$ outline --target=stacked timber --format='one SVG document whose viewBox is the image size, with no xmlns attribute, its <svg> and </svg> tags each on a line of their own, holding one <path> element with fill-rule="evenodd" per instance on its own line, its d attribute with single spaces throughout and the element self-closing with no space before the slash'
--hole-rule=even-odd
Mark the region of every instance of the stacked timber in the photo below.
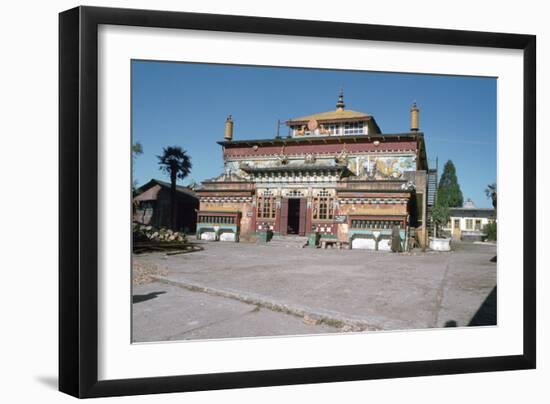
<svg viewBox="0 0 550 404">
<path fill-rule="evenodd" d="M 145 225 L 138 223 L 133 223 L 133 240 L 136 241 L 168 242 L 186 242 L 186 237 L 184 233 L 175 231 L 165 228 L 156 228 L 150 225 Z"/>
</svg>

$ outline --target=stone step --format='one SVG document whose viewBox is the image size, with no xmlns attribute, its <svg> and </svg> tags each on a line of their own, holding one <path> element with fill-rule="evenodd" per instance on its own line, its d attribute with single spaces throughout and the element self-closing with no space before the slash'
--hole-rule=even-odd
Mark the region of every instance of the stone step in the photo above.
<svg viewBox="0 0 550 404">
<path fill-rule="evenodd" d="M 288 242 L 298 242 L 307 241 L 308 239 L 307 237 L 303 236 L 273 236 L 272 239 L 273 240 Z"/>
<path fill-rule="evenodd" d="M 305 246 L 308 242 L 308 238 L 303 236 L 274 236 L 267 245 L 276 246 L 281 246 L 297 248 L 301 248 Z"/>
</svg>

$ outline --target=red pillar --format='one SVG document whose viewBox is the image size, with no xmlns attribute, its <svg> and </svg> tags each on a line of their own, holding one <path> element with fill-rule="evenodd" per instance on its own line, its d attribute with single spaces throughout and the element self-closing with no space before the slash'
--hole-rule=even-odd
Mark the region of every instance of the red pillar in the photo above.
<svg viewBox="0 0 550 404">
<path fill-rule="evenodd" d="M 276 200 L 274 200 L 274 202 L 276 205 L 275 215 L 274 222 L 274 226 L 273 231 L 279 233 L 280 233 L 280 228 L 281 228 L 280 224 L 281 216 L 281 205 L 280 201 Z"/>
<path fill-rule="evenodd" d="M 307 207 L 307 199 L 305 198 L 300 198 L 300 207 L 299 228 L 299 235 L 304 236 L 306 233 L 306 227 Z"/>
<path fill-rule="evenodd" d="M 309 198 L 309 203 L 307 203 L 307 199 L 306 200 L 306 226 L 305 233 L 308 234 L 312 232 L 312 212 L 313 202 L 311 197 Z"/>
</svg>

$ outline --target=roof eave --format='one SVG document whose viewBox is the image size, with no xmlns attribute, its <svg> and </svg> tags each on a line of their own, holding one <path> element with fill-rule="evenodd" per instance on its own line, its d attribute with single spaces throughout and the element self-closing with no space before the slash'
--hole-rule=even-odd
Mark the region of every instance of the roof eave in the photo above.
<svg viewBox="0 0 550 404">
<path fill-rule="evenodd" d="M 320 123 L 344 122 L 355 121 L 370 120 L 374 118 L 368 114 L 364 116 L 349 117 L 333 118 L 322 118 L 316 119 L 318 118 L 304 119 L 302 118 L 294 120 L 289 120 L 285 122 L 288 126 L 290 126 L 303 124 L 307 124 L 311 119 L 314 119 Z"/>
<path fill-rule="evenodd" d="M 423 132 L 405 132 L 403 133 L 390 133 L 386 134 L 380 133 L 365 135 L 358 135 L 354 136 L 350 135 L 334 136 L 306 136 L 297 138 L 293 137 L 262 139 L 249 139 L 225 141 L 218 141 L 217 143 L 222 146 L 234 146 L 247 145 L 251 146 L 265 144 L 278 144 L 283 145 L 301 143 L 311 143 L 319 141 L 326 143 L 327 141 L 340 143 L 344 140 L 354 141 L 361 140 L 381 140 L 409 138 L 416 140 L 418 136 L 423 136 Z"/>
<path fill-rule="evenodd" d="M 346 172 L 350 170 L 346 166 L 342 165 L 326 166 L 304 165 L 298 166 L 292 166 L 270 167 L 241 167 L 242 170 L 248 173 L 256 174 L 259 173 L 268 173 L 297 172 L 304 171 L 304 172 L 331 171 Z"/>
</svg>

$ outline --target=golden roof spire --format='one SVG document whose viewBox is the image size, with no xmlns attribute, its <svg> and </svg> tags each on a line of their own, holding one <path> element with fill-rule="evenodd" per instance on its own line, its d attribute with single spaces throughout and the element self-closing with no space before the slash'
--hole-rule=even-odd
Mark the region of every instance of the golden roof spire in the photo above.
<svg viewBox="0 0 550 404">
<path fill-rule="evenodd" d="M 225 125 L 224 139 L 230 141 L 232 140 L 233 136 L 233 128 L 234 124 L 232 119 L 232 115 L 229 115 L 226 120 Z"/>
<path fill-rule="evenodd" d="M 419 129 L 419 108 L 417 107 L 416 100 L 414 100 L 410 110 L 410 130 L 413 132 L 417 132 Z"/>
<path fill-rule="evenodd" d="M 336 105 L 337 111 L 343 111 L 345 107 L 345 105 L 343 99 L 343 88 L 341 88 L 340 91 L 337 104 Z"/>
</svg>

